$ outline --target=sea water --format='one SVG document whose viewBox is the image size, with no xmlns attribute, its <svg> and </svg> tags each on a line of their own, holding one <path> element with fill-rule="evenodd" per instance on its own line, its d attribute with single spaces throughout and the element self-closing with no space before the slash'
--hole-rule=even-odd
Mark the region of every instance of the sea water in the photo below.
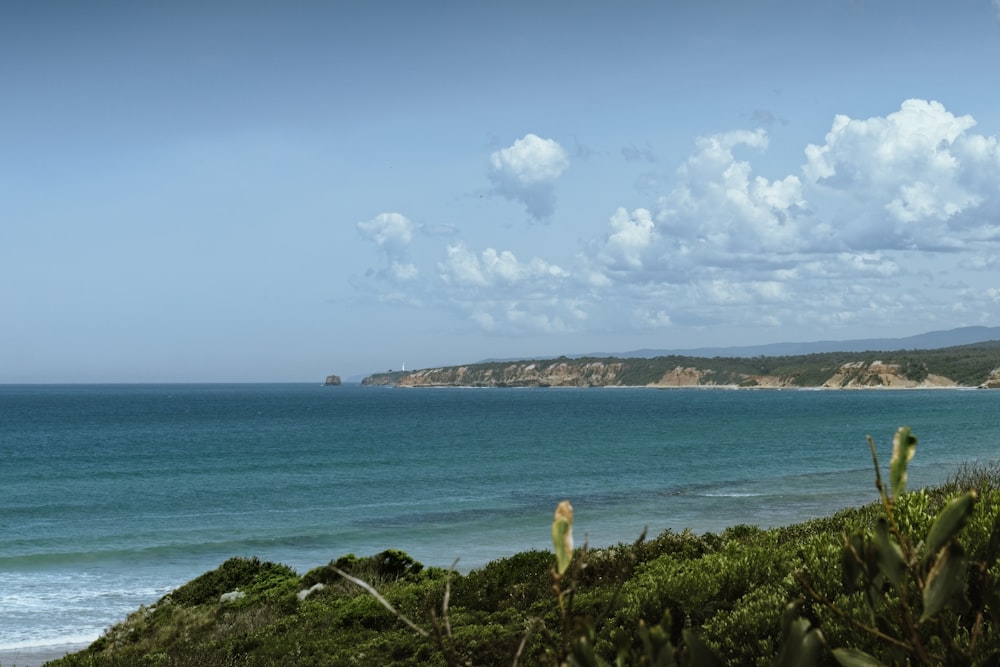
<svg viewBox="0 0 1000 667">
<path fill-rule="evenodd" d="M 388 548 L 400 548 L 427 565 L 467 570 L 525 549 L 549 549 L 551 513 L 562 498 L 574 503 L 576 540 L 598 546 L 634 541 L 647 527 L 651 536 L 666 530 L 718 531 L 735 524 L 784 525 L 876 499 L 871 457 L 865 436 L 871 433 L 887 466 L 895 428 L 909 424 L 920 439 L 910 475 L 911 487 L 941 482 L 964 462 L 991 461 L 1000 455 L 1000 392 L 951 390 L 861 391 L 650 389 L 409 389 L 294 385 L 186 385 L 0 386 L 0 650 L 89 641 L 133 611 L 235 555 L 288 563 L 301 573 L 345 554 L 370 555 Z"/>
</svg>

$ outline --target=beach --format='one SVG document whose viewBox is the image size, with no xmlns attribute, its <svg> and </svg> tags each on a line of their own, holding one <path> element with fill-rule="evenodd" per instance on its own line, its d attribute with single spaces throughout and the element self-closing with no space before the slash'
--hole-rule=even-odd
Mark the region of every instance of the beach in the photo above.
<svg viewBox="0 0 1000 667">
<path fill-rule="evenodd" d="M 81 644 L 65 644 L 46 646 L 40 646 L 20 648 L 0 649 L 0 667 L 40 667 L 49 661 L 61 658 L 68 654 L 77 652 L 87 647 L 87 643 Z"/>
</svg>

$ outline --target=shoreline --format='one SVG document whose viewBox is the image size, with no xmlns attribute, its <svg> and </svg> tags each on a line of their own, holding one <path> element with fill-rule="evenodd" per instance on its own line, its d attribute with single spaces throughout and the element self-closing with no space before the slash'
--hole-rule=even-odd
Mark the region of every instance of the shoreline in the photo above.
<svg viewBox="0 0 1000 667">
<path fill-rule="evenodd" d="M 733 391 L 912 391 L 970 391 L 989 390 L 989 387 L 978 385 L 921 385 L 907 386 L 901 385 L 837 386 L 754 385 L 688 384 L 606 385 L 538 385 L 534 384 L 504 385 L 440 384 L 415 384 L 399 385 L 365 385 L 368 386 L 404 389 L 495 389 L 503 390 L 534 389 L 556 390 L 561 389 L 640 389 L 663 390 L 710 390 Z"/>
<path fill-rule="evenodd" d="M 16 648 L 0 648 L 0 664 L 4 667 L 40 667 L 50 661 L 62 658 L 70 654 L 78 652 L 88 647 L 94 640 L 87 642 L 77 642 L 61 644 L 53 644 L 33 646 L 27 646 Z"/>
</svg>

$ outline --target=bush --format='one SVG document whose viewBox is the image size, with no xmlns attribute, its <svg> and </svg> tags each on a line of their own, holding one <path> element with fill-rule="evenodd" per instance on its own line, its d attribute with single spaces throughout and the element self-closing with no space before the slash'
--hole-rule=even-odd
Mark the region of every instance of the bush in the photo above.
<svg viewBox="0 0 1000 667">
<path fill-rule="evenodd" d="M 298 575 L 288 566 L 271 562 L 261 561 L 256 557 L 250 558 L 230 558 L 217 568 L 200 576 L 175 590 L 169 597 L 175 604 L 191 606 L 217 602 L 222 594 L 240 589 L 245 592 L 256 583 L 266 581 L 275 584 L 290 578 L 297 579 Z"/>
<path fill-rule="evenodd" d="M 358 592 L 358 588 L 345 580 L 337 571 L 338 569 L 362 580 L 374 586 L 389 584 L 402 580 L 415 580 L 424 569 L 423 565 L 401 550 L 387 550 L 373 556 L 361 558 L 351 554 L 341 557 L 327 565 L 315 568 L 304 575 L 301 582 L 301 589 L 307 589 L 318 583 L 335 587 L 342 591 Z"/>
<path fill-rule="evenodd" d="M 555 557 L 549 552 L 533 550 L 489 563 L 481 569 L 475 570 L 453 582 L 451 600 L 452 606 L 485 611 L 496 611 L 514 606 L 525 610 L 539 600 L 551 598 L 552 590 L 551 571 Z"/>
</svg>

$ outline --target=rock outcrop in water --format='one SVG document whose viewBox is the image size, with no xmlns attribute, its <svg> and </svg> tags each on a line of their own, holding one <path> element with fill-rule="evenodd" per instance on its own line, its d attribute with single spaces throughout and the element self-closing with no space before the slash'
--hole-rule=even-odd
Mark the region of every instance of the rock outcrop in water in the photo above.
<svg viewBox="0 0 1000 667">
<path fill-rule="evenodd" d="M 341 384 L 341 380 L 340 376 L 336 375 L 327 375 L 324 384 L 326 386 L 337 386 Z"/>
<path fill-rule="evenodd" d="M 365 379 L 362 384 L 410 387 L 644 387 L 834 388 L 843 389 L 868 388 L 920 388 L 965 387 L 1000 388 L 1000 341 L 938 350 L 860 353 L 828 353 L 785 357 L 705 358 L 674 356 L 650 358 L 590 358 L 493 362 L 376 374 Z"/>
</svg>

